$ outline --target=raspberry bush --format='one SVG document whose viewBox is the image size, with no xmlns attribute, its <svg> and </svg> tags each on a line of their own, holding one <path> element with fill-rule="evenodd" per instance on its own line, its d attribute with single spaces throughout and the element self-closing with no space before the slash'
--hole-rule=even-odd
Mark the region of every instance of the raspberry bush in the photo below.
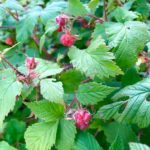
<svg viewBox="0 0 150 150">
<path fill-rule="evenodd" d="M 0 150 L 140 150 L 150 150 L 150 96 L 150 36 L 149 29 L 150 24 L 149 20 L 150 6 L 149 2 L 145 0 L 48 0 L 1 0 L 0 3 Z"/>
</svg>

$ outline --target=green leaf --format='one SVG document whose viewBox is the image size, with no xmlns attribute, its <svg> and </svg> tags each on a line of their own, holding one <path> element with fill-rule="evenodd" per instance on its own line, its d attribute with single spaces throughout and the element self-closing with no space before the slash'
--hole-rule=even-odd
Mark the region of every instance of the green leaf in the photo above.
<svg viewBox="0 0 150 150">
<path fill-rule="evenodd" d="M 121 23 L 112 23 L 107 29 L 106 27 L 106 32 L 109 37 L 109 43 L 110 47 L 114 48 L 114 52 L 117 60 L 117 63 L 122 67 L 130 67 L 136 62 L 139 52 L 144 48 L 144 44 L 148 41 L 149 36 L 148 34 L 148 30 L 145 24 L 137 21 L 128 21 L 123 24 Z"/>
<path fill-rule="evenodd" d="M 41 12 L 40 16 L 43 24 L 46 24 L 48 20 L 51 20 L 52 22 L 52 18 L 53 19 L 63 11 L 64 13 L 64 11 L 67 6 L 67 2 L 63 1 L 53 1 L 52 3 L 48 3 L 45 9 Z"/>
<path fill-rule="evenodd" d="M 101 127 L 104 132 L 104 134 L 106 137 L 107 142 L 110 143 L 115 146 L 117 145 L 112 143 L 116 143 L 115 142 L 114 140 L 118 140 L 120 139 L 116 139 L 116 137 L 121 138 L 120 140 L 121 140 L 120 142 L 123 142 L 123 145 L 125 148 L 125 149 L 128 148 L 128 144 L 131 140 L 132 141 L 136 142 L 137 141 L 137 137 L 135 133 L 133 131 L 130 125 L 126 125 L 115 122 L 114 122 L 109 123 L 111 122 L 108 123 L 101 126 Z M 117 148 L 116 150 L 118 150 Z M 120 144 L 122 145 L 121 143 Z"/>
<path fill-rule="evenodd" d="M 28 128 L 26 132 L 25 133 L 25 139 L 27 147 L 30 150 L 47 150 L 51 149 L 51 148 L 55 143 L 57 130 L 58 124 L 58 122 L 49 122 L 45 123 L 38 123 L 34 124 Z"/>
<path fill-rule="evenodd" d="M 72 121 L 61 119 L 58 127 L 58 131 L 57 135 L 56 146 L 58 150 L 71 150 L 74 143 L 75 136 L 76 132 L 76 128 L 73 121 Z"/>
<path fill-rule="evenodd" d="M 43 48 L 45 42 L 46 36 L 47 35 L 43 34 L 40 39 L 40 52 L 42 52 L 42 48 Z"/>
<path fill-rule="evenodd" d="M 6 124 L 3 136 L 5 138 L 3 139 L 7 141 L 11 144 L 14 144 L 19 141 L 24 139 L 24 133 L 26 129 L 26 125 L 25 122 L 17 120 L 18 119 L 12 119 L 10 120 L 6 123 Z"/>
<path fill-rule="evenodd" d="M 109 149 L 110 150 L 124 150 L 124 145 L 123 144 L 122 137 L 121 137 L 117 135 L 117 136 L 114 141 L 111 145 Z"/>
<path fill-rule="evenodd" d="M 76 70 L 70 69 L 72 70 L 69 70 L 65 72 L 60 75 L 60 80 L 63 84 L 64 89 L 66 93 L 74 93 L 74 91 L 78 89 L 78 87 L 80 84 L 83 79 L 84 81 L 84 76 L 80 73 L 81 72 Z"/>
<path fill-rule="evenodd" d="M 90 133 L 84 132 L 82 132 L 78 134 L 74 145 L 73 150 L 102 150 L 102 149 L 99 145 L 95 138 Z"/>
<path fill-rule="evenodd" d="M 96 76 L 102 79 L 103 78 L 113 77 L 119 74 L 122 74 L 122 72 L 118 66 L 111 60 L 115 58 L 111 52 L 108 52 L 109 49 L 101 38 L 102 37 L 99 37 L 95 40 L 94 40 L 88 48 L 84 50 L 80 50 L 74 46 L 70 48 L 70 50 L 68 54 L 74 67 L 81 71 L 81 72 L 85 73 L 86 76 L 91 76 L 89 77 L 93 78 Z"/>
<path fill-rule="evenodd" d="M 43 79 L 42 81 L 41 79 L 40 85 L 40 89 L 41 93 L 45 99 L 50 100 L 48 101 L 52 101 L 58 103 L 63 103 L 63 98 L 64 92 L 63 87 L 61 82 L 56 82 L 55 83 L 56 79 Z"/>
<path fill-rule="evenodd" d="M 129 11 L 122 7 L 118 7 L 112 12 L 111 16 L 113 16 L 116 20 L 117 22 L 121 22 L 130 21 L 138 17 L 136 13 L 132 11 Z"/>
<path fill-rule="evenodd" d="M 36 67 L 35 71 L 39 76 L 40 79 L 50 76 L 55 75 L 61 72 L 63 69 L 58 66 L 58 64 L 53 62 L 38 58 L 36 58 L 36 60 L 38 63 L 37 67 Z"/>
<path fill-rule="evenodd" d="M 35 9 L 29 11 L 24 18 L 17 23 L 16 28 L 17 37 L 16 37 L 18 42 L 26 42 L 28 41 L 30 36 L 32 35 L 34 28 L 38 21 L 38 18 L 40 14 L 40 10 L 42 10 L 38 7 L 33 8 Z"/>
<path fill-rule="evenodd" d="M 84 15 L 88 13 L 86 9 L 82 3 L 81 4 L 80 0 L 69 0 L 68 3 L 69 3 L 68 6 L 68 12 L 72 15 L 76 16 L 80 16 Z"/>
<path fill-rule="evenodd" d="M 82 84 L 80 85 L 78 90 L 77 93 L 77 98 L 81 104 L 85 105 L 92 104 L 90 105 L 96 104 L 101 101 L 105 99 L 103 98 L 105 98 L 117 88 L 110 87 L 103 85 L 100 83 L 93 82 L 89 82 L 89 83 Z"/>
<path fill-rule="evenodd" d="M 92 10 L 90 11 L 95 12 L 96 8 L 98 7 L 99 1 L 100 0 L 91 0 L 88 5 L 88 7 Z"/>
<path fill-rule="evenodd" d="M 20 11 L 24 10 L 24 9 L 18 1 L 14 0 L 6 0 L 1 6 L 5 8 L 5 9 L 16 10 L 16 11 L 20 10 Z"/>
<path fill-rule="evenodd" d="M 57 103 L 50 102 L 43 100 L 42 101 L 36 102 L 26 103 L 26 104 L 31 110 L 32 111 L 34 112 L 37 117 L 46 121 L 46 122 L 55 121 L 59 119 L 63 116 L 64 112 L 64 106 L 60 104 L 55 104 Z"/>
<path fill-rule="evenodd" d="M 11 146 L 6 142 L 5 141 L 1 141 L 0 144 L 0 149 L 3 150 L 17 150 L 17 149 Z"/>
<path fill-rule="evenodd" d="M 130 150 L 150 150 L 150 147 L 146 146 L 148 145 L 143 144 L 130 142 L 129 144 L 130 148 Z"/>
<path fill-rule="evenodd" d="M 17 96 L 21 94 L 22 84 L 20 82 L 16 81 L 16 78 L 14 74 L 13 75 L 7 78 L 7 74 L 6 76 L 6 78 L 1 79 L 0 82 L 0 125 L 1 125 L 4 119 L 8 114 L 14 107 L 16 99 L 16 95 Z M 6 72 L 7 73 L 7 69 Z"/>
<path fill-rule="evenodd" d="M 107 105 L 100 108 L 99 113 L 100 117 L 104 119 L 108 119 L 113 118 L 118 121 L 120 122 L 127 123 L 135 123 L 139 125 L 137 126 L 143 127 L 147 127 L 150 123 L 150 118 L 149 120 L 150 113 L 149 108 L 150 110 L 150 102 L 148 101 L 148 97 L 150 93 L 150 88 L 149 86 L 150 82 L 150 78 L 147 78 L 142 81 L 130 86 L 128 86 L 118 92 L 113 98 L 115 100 L 122 98 L 126 98 L 126 100 L 112 103 L 112 104 Z"/>
</svg>

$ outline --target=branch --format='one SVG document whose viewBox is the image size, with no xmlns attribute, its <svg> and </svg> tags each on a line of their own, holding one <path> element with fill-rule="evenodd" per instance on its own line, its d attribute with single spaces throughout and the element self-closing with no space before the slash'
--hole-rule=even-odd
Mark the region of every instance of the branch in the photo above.
<svg viewBox="0 0 150 150">
<path fill-rule="evenodd" d="M 1 29 L 15 29 L 15 26 L 0 26 Z"/>
<path fill-rule="evenodd" d="M 103 9 L 103 17 L 105 21 L 108 21 L 107 14 L 107 5 L 106 0 L 104 0 Z"/>
<path fill-rule="evenodd" d="M 92 14 L 87 14 L 85 15 L 93 18 L 97 20 L 101 23 L 105 22 L 104 21 L 103 19 L 96 16 Z"/>
<path fill-rule="evenodd" d="M 14 71 L 17 75 L 20 75 L 25 77 L 26 76 L 22 73 L 9 62 L 4 56 L 5 55 L 0 54 L 0 57 L 3 61 L 4 59 L 4 63 L 5 61 Z"/>
</svg>

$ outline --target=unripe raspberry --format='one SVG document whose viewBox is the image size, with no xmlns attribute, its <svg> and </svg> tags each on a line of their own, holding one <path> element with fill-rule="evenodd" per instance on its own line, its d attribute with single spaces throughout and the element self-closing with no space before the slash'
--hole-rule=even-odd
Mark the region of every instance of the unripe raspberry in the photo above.
<svg viewBox="0 0 150 150">
<path fill-rule="evenodd" d="M 89 125 L 89 122 L 91 119 L 92 118 L 90 113 L 85 109 L 78 109 L 73 115 L 73 119 L 74 119 L 76 123 L 76 127 L 82 130 L 86 129 Z"/>
<path fill-rule="evenodd" d="M 76 37 L 75 36 L 68 32 L 68 33 L 63 34 L 60 39 L 60 42 L 65 46 L 70 47 L 75 43 L 76 39 Z"/>
<path fill-rule="evenodd" d="M 10 37 L 8 37 L 5 41 L 6 44 L 10 46 L 12 46 L 14 43 L 12 38 Z"/>
<path fill-rule="evenodd" d="M 65 26 L 69 19 L 67 15 L 63 14 L 56 17 L 56 22 L 60 27 Z"/>
<path fill-rule="evenodd" d="M 31 58 L 27 57 L 25 61 L 25 63 L 26 67 L 30 70 L 35 69 L 37 65 L 37 61 L 36 63 L 35 58 Z"/>
</svg>

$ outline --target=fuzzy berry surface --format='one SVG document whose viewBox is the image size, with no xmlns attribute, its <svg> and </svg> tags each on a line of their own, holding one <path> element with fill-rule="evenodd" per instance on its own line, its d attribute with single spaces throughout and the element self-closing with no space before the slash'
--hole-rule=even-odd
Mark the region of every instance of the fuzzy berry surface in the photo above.
<svg viewBox="0 0 150 150">
<path fill-rule="evenodd" d="M 62 35 L 60 39 L 60 41 L 64 46 L 71 47 L 73 44 L 74 46 L 75 40 L 76 42 L 76 37 L 70 33 L 66 33 Z"/>
<path fill-rule="evenodd" d="M 85 109 L 79 109 L 73 114 L 73 118 L 75 121 L 77 129 L 78 128 L 82 130 L 85 130 L 87 127 L 88 129 L 89 123 L 92 118 L 91 114 Z"/>
<path fill-rule="evenodd" d="M 5 41 L 6 44 L 10 46 L 12 46 L 14 43 L 13 39 L 10 37 L 8 37 Z"/>
<path fill-rule="evenodd" d="M 25 65 L 27 68 L 27 69 L 31 70 L 36 68 L 37 64 L 37 61 L 36 63 L 35 58 L 31 58 L 27 57 L 25 61 Z"/>
</svg>

